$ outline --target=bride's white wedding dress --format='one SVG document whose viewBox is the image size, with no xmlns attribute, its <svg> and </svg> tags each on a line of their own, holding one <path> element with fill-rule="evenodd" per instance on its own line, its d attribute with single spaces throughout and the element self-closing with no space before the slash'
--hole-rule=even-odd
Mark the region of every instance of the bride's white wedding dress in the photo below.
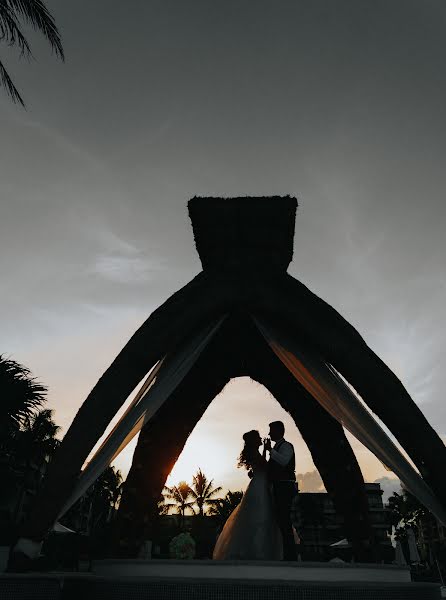
<svg viewBox="0 0 446 600">
<path fill-rule="evenodd" d="M 281 560 L 283 556 L 283 548 L 281 532 L 276 521 L 270 484 L 268 480 L 265 467 L 261 465 L 254 468 L 252 478 L 240 503 L 227 520 L 219 536 L 214 549 L 213 560 Z"/>
</svg>

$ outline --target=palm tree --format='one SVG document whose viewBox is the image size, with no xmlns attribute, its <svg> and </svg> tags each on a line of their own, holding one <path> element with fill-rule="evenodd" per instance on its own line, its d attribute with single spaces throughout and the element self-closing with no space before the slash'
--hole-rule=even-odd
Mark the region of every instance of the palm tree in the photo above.
<svg viewBox="0 0 446 600">
<path fill-rule="evenodd" d="M 229 490 L 224 498 L 218 500 L 213 504 L 211 506 L 208 512 L 209 516 L 216 516 L 221 526 L 224 524 L 235 509 L 240 503 L 243 497 L 243 491 L 237 491 L 233 492 Z"/>
<path fill-rule="evenodd" d="M 166 500 L 172 502 L 166 502 L 165 505 L 168 509 L 173 508 L 176 513 L 180 515 L 180 527 L 183 528 L 185 514 L 188 509 L 195 515 L 194 505 L 195 501 L 190 499 L 193 498 L 193 493 L 191 488 L 187 482 L 182 481 L 172 487 L 164 486 L 163 495 Z"/>
<path fill-rule="evenodd" d="M 64 60 L 64 53 L 59 33 L 52 16 L 46 7 L 42 0 L 0 0 L 0 39 L 10 46 L 17 46 L 21 55 L 31 59 L 32 55 L 30 46 L 21 28 L 22 24 L 29 25 L 35 30 L 41 32 L 50 44 L 52 50 L 60 59 Z M 25 106 L 23 99 L 2 62 L 0 60 L 0 83 L 13 101 Z"/>
<path fill-rule="evenodd" d="M 169 514 L 169 512 L 171 505 L 165 502 L 165 498 L 162 494 L 160 498 L 157 502 L 157 517 L 165 516 Z"/>
<path fill-rule="evenodd" d="M 56 436 L 60 430 L 60 426 L 55 423 L 53 419 L 53 410 L 49 409 L 43 409 L 38 412 L 25 418 L 25 422 L 16 438 L 16 454 L 17 458 L 25 460 L 29 463 L 32 462 L 39 466 L 50 458 L 60 443 Z"/>
<path fill-rule="evenodd" d="M 67 512 L 63 517 L 64 524 L 77 530 L 81 530 L 89 534 L 94 533 L 103 528 L 108 523 L 112 521 L 121 497 L 122 489 L 122 475 L 120 471 L 111 466 L 109 466 L 88 489 L 85 493 Z"/>
<path fill-rule="evenodd" d="M 209 481 L 204 473 L 203 473 L 200 467 L 194 476 L 191 488 L 191 493 L 198 508 L 198 513 L 200 517 L 204 516 L 204 509 L 208 506 L 215 506 L 221 499 L 215 499 L 215 495 L 222 491 L 222 487 L 213 488 L 213 480 Z"/>
<path fill-rule="evenodd" d="M 43 409 L 27 417 L 21 428 L 15 435 L 11 455 L 12 462 L 17 473 L 22 473 L 19 477 L 19 484 L 14 520 L 17 520 L 28 487 L 36 490 L 40 487 L 47 465 L 60 442 L 56 437 L 60 429 L 53 419 L 53 411 L 49 409 Z"/>
<path fill-rule="evenodd" d="M 91 516 L 89 528 L 94 531 L 100 524 L 104 524 L 110 522 L 119 502 L 122 491 L 122 477 L 121 472 L 113 467 L 109 466 L 100 476 L 96 481 L 91 488 Z"/>
<path fill-rule="evenodd" d="M 26 367 L 0 354 L 0 447 L 4 448 L 10 444 L 21 428 L 25 427 L 36 411 L 45 403 L 47 388 L 31 376 L 31 371 Z"/>
<path fill-rule="evenodd" d="M 52 420 L 52 412 L 41 408 L 46 401 L 47 388 L 31 376 L 31 370 L 17 362 L 0 355 L 0 478 L 2 482 L 2 499 L 10 508 L 10 516 L 6 518 L 11 525 L 21 517 L 28 488 L 34 492 L 40 488 L 46 465 L 46 459 L 51 455 L 58 443 L 55 438 L 58 428 Z"/>
</svg>

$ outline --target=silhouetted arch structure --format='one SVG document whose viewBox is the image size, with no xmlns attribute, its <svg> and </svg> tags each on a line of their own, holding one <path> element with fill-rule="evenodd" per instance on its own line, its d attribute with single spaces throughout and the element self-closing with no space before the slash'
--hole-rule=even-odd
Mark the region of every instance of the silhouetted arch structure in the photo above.
<svg viewBox="0 0 446 600">
<path fill-rule="evenodd" d="M 167 476 L 184 447 L 186 440 L 210 403 L 232 377 L 247 375 L 266 386 L 294 420 L 308 446 L 328 492 L 345 518 L 347 536 L 358 550 L 370 535 L 362 473 L 342 427 L 345 426 L 399 476 L 407 486 L 440 520 L 446 523 L 446 480 L 444 476 L 446 447 L 394 374 L 367 345 L 355 329 L 332 308 L 286 272 L 292 258 L 296 202 L 292 197 L 193 198 L 189 203 L 189 211 L 203 271 L 155 311 L 129 341 L 98 382 L 75 417 L 51 465 L 44 486 L 21 535 L 39 541 L 61 513 L 131 437 L 142 429 L 118 514 L 116 555 L 135 557 L 142 541 L 150 536 L 151 518 Z M 157 365 L 119 425 L 113 431 L 84 472 L 80 473 L 83 463 L 117 411 L 153 366 Z M 380 428 L 365 405 L 383 421 L 419 469 L 417 473 Z"/>
</svg>

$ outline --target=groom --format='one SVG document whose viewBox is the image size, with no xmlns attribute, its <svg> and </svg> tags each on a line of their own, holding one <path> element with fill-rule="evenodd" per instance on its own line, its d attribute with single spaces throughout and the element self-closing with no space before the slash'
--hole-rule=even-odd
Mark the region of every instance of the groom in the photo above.
<svg viewBox="0 0 446 600">
<path fill-rule="evenodd" d="M 292 502 L 297 492 L 297 487 L 295 477 L 295 457 L 293 445 L 284 439 L 285 428 L 283 422 L 276 421 L 269 424 L 269 438 L 265 443 L 265 449 L 271 454 L 268 463 L 268 477 L 272 483 L 274 496 L 277 520 L 282 534 L 283 542 L 283 560 L 290 561 L 296 560 L 296 552 L 291 520 L 291 508 Z M 273 448 L 270 442 L 275 442 Z"/>
</svg>

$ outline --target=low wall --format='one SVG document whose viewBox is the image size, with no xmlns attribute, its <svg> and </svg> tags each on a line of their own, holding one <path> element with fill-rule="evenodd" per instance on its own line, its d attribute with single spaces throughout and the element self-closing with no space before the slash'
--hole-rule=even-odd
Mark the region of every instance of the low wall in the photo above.
<svg viewBox="0 0 446 600">
<path fill-rule="evenodd" d="M 107 559 L 93 562 L 93 571 L 96 575 L 105 576 L 132 576 L 175 578 L 220 579 L 287 581 L 313 581 L 338 582 L 342 581 L 406 583 L 411 582 L 410 569 L 406 566 L 402 566 L 368 563 L 309 562 L 227 561 L 193 560 L 139 560 Z"/>
<path fill-rule="evenodd" d="M 229 579 L 219 580 L 186 578 L 124 577 L 102 577 L 86 574 L 50 574 L 46 575 L 32 574 L 20 575 L 6 574 L 0 576 L 0 600 L 195 600 L 397 600 L 437 600 L 441 597 L 439 585 L 428 583 L 317 582 L 305 581 L 301 582 L 262 580 L 243 580 Z"/>
</svg>

